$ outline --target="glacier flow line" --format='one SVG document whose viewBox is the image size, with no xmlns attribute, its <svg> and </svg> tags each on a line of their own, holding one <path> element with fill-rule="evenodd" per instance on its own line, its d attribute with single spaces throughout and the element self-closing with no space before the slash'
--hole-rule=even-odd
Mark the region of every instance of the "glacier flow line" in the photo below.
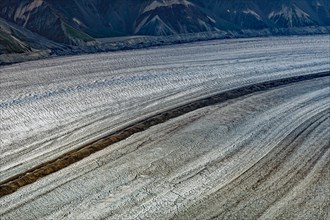
<svg viewBox="0 0 330 220">
<path fill-rule="evenodd" d="M 14 193 L 17 190 L 22 187 L 33 183 L 43 177 L 56 172 L 89 156 L 94 153 L 106 148 L 111 145 L 127 138 L 136 133 L 144 131 L 155 125 L 163 123 L 169 120 L 204 107 L 225 102 L 226 101 L 257 92 L 269 90 L 277 87 L 313 79 L 330 76 L 330 71 L 291 77 L 268 81 L 237 88 L 219 93 L 212 96 L 188 103 L 183 105 L 157 114 L 137 122 L 126 127 L 90 143 L 84 145 L 78 148 L 68 152 L 62 155 L 57 158 L 41 164 L 26 171 L 0 182 L 0 197 Z"/>
</svg>

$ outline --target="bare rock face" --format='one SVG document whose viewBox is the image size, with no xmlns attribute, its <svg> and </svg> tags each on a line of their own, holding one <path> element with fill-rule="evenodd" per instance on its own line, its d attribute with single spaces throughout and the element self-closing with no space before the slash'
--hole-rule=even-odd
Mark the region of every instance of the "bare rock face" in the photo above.
<svg viewBox="0 0 330 220">
<path fill-rule="evenodd" d="M 330 0 L 286 0 L 276 1 L 252 0 L 248 1 L 244 0 L 138 0 L 55 0 L 1 0 L 0 5 L 0 17 L 55 42 L 71 45 L 81 45 L 95 40 L 93 38 L 121 36 L 142 35 L 160 36 L 217 31 L 265 30 L 272 32 L 282 28 L 312 27 L 330 26 Z"/>
<path fill-rule="evenodd" d="M 60 11 L 53 7 L 53 5 L 44 0 L 40 0 L 28 1 L 30 0 L 16 1 L 5 0 L 0 3 L 2 8 L 1 13 L 1 17 L 17 24 L 29 30 L 56 42 L 68 44 L 77 44 L 81 41 L 86 41 L 86 39 L 91 38 L 85 34 L 74 28 L 67 22 L 65 18 Z"/>
<path fill-rule="evenodd" d="M 3 4 L 1 14 L 2 17 L 11 21 L 25 28 L 37 33 L 50 39 L 58 42 L 69 43 L 69 40 L 66 36 L 62 27 L 62 23 L 60 18 L 54 12 L 49 6 L 48 4 L 41 0 L 30 1 L 26 0 L 22 1 L 5 1 L 1 3 Z"/>
<path fill-rule="evenodd" d="M 184 33 L 204 32 L 207 31 L 216 30 L 215 26 L 215 22 L 193 4 L 187 1 L 168 1 L 167 5 L 165 1 L 155 1 L 147 6 L 139 17 L 136 23 L 135 29 L 134 33 L 145 35 L 170 35 Z"/>
</svg>

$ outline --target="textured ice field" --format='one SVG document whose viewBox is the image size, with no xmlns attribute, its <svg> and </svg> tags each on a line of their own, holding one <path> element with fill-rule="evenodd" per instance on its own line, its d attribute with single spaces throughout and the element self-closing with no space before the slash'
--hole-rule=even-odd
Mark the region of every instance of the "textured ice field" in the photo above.
<svg viewBox="0 0 330 220">
<path fill-rule="evenodd" d="M 85 142 L 89 141 L 156 112 L 217 92 L 263 81 L 296 75 L 308 74 L 330 70 L 329 55 L 329 36 L 306 36 L 304 37 L 289 37 L 267 38 L 224 40 L 204 42 L 140 50 L 66 57 L 36 61 L 1 67 L 0 72 L 0 181 L 21 172 L 79 146 Z"/>
<path fill-rule="evenodd" d="M 199 109 L 134 135 L 57 172 L 0 199 L 0 220 L 23 219 L 70 219 L 74 220 L 87 219 L 216 219 L 329 219 L 330 193 L 329 189 L 330 175 L 330 148 L 329 144 L 330 126 L 330 108 L 329 77 L 320 79 L 306 81 L 248 95 L 220 104 Z"/>
</svg>

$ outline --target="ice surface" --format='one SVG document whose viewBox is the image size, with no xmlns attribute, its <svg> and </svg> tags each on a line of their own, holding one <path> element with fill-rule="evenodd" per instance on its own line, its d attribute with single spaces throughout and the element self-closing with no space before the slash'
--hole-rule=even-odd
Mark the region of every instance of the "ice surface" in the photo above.
<svg viewBox="0 0 330 220">
<path fill-rule="evenodd" d="M 22 188 L 10 195 L 0 198 L 0 220 L 15 219 L 151 219 L 209 219 L 215 215 L 220 219 L 326 219 L 327 211 L 326 207 L 329 202 L 329 166 L 330 152 L 328 138 L 330 133 L 329 118 L 330 101 L 329 84 L 330 76 L 319 79 L 309 80 L 255 93 L 215 105 L 196 110 L 145 130 L 92 155 L 74 164 Z"/>
<path fill-rule="evenodd" d="M 87 142 L 149 115 L 177 105 L 221 91 L 259 82 L 278 78 L 319 72 L 329 70 L 329 35 L 318 36 L 257 38 L 251 39 L 220 40 L 178 45 L 156 48 L 76 56 L 70 56 L 23 63 L 0 68 L 0 133 L 0 181 L 77 147 Z"/>
</svg>

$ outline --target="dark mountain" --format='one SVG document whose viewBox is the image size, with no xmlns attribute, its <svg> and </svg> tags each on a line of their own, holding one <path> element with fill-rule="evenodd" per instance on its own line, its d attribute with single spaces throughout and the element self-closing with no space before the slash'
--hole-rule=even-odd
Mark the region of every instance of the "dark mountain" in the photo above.
<svg viewBox="0 0 330 220">
<path fill-rule="evenodd" d="M 239 28 L 249 28 L 253 29 L 272 28 L 302 27 L 307 26 L 318 25 L 322 26 L 326 25 L 330 25 L 330 0 L 278 0 L 274 1 L 254 0 L 203 0 L 203 8 L 211 13 L 217 21 L 217 23 L 225 20 Z M 199 4 L 200 0 L 191 0 Z"/>
<path fill-rule="evenodd" d="M 92 43 L 95 38 L 140 35 L 161 36 L 216 31 L 220 31 L 265 30 L 269 31 L 286 28 L 322 27 L 330 25 L 330 0 L 274 0 L 270 1 L 260 0 L 0 0 L 0 15 L 3 24 L 0 28 L 0 50 L 5 51 L 22 51 L 31 50 L 30 44 L 26 42 L 26 38 L 11 33 L 14 31 L 5 31 L 3 27 L 7 21 L 7 26 L 15 25 L 54 42 L 69 45 L 84 45 Z M 8 42 L 11 42 L 9 47 Z"/>
</svg>

